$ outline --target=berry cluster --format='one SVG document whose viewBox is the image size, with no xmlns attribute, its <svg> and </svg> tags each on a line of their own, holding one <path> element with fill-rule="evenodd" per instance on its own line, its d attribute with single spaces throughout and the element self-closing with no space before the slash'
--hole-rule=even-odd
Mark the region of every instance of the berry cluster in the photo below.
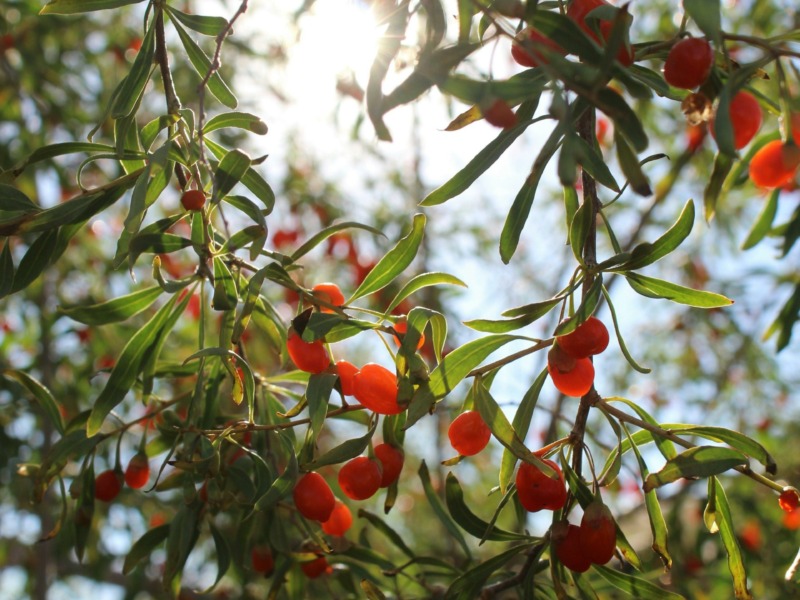
<svg viewBox="0 0 800 600">
<path fill-rule="evenodd" d="M 593 384 L 595 373 L 593 363 L 589 357 L 602 353 L 609 344 L 609 333 L 602 321 L 592 316 L 571 332 L 565 335 L 557 337 L 548 355 L 547 369 L 554 384 L 559 391 L 568 396 L 580 397 L 588 393 Z"/>
</svg>

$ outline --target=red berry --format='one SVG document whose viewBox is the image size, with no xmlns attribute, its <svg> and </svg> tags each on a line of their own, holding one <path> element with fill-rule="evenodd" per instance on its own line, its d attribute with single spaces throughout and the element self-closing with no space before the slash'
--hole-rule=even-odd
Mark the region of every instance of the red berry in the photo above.
<svg viewBox="0 0 800 600">
<path fill-rule="evenodd" d="M 586 549 L 583 545 L 581 538 L 580 529 L 577 525 L 563 523 L 558 525 L 566 525 L 566 528 L 554 526 L 552 535 L 555 554 L 560 562 L 566 567 L 575 572 L 583 573 L 590 568 L 591 562 L 586 554 Z"/>
<path fill-rule="evenodd" d="M 338 475 L 338 482 L 345 495 L 354 500 L 365 500 L 374 495 L 380 487 L 382 475 L 380 464 L 376 461 L 364 456 L 353 459 L 344 464 L 341 468 Z"/>
<path fill-rule="evenodd" d="M 398 333 L 404 336 L 408 330 L 407 318 L 403 315 L 393 326 L 394 330 Z M 424 333 L 421 333 L 416 345 L 416 349 L 420 349 L 424 344 L 426 339 Z M 401 345 L 401 338 L 397 336 L 392 337 L 398 346 Z"/>
<path fill-rule="evenodd" d="M 594 366 L 589 358 L 574 359 L 574 365 L 570 368 L 565 366 L 561 356 L 565 355 L 557 343 L 548 354 L 548 362 L 547 369 L 556 388 L 562 393 L 568 396 L 580 397 L 586 394 L 592 388 L 594 377 Z"/>
<path fill-rule="evenodd" d="M 609 341 L 609 333 L 603 322 L 593 316 L 591 316 L 574 330 L 568 334 L 557 337 L 557 343 L 570 357 L 578 359 L 602 353 L 607 348 Z"/>
<path fill-rule="evenodd" d="M 343 395 L 352 396 L 354 395 L 355 384 L 354 380 L 355 376 L 358 372 L 358 368 L 351 363 L 345 360 L 338 360 L 335 365 Z"/>
<path fill-rule="evenodd" d="M 549 62 L 545 54 L 537 49 L 543 46 L 561 54 L 565 53 L 564 49 L 552 40 L 536 30 L 530 27 L 526 27 L 517 34 L 512 45 L 511 52 L 513 59 L 522 66 L 531 67 L 536 67 Z"/>
<path fill-rule="evenodd" d="M 483 450 L 489 442 L 491 435 L 490 429 L 477 411 L 467 410 L 456 417 L 449 426 L 448 435 L 451 445 L 461 456 L 471 456 L 476 454 Z"/>
<path fill-rule="evenodd" d="M 193 211 L 198 211 L 202 209 L 205 203 L 206 197 L 202 190 L 191 189 L 184 192 L 181 197 L 181 203 L 186 210 Z"/>
<path fill-rule="evenodd" d="M 289 333 L 287 341 L 287 349 L 289 356 L 298 369 L 311 373 L 320 373 L 326 370 L 331 362 L 326 348 L 322 340 L 316 340 L 312 342 L 305 342 L 296 331 L 292 329 Z"/>
<path fill-rule="evenodd" d="M 319 556 L 315 559 L 301 564 L 300 567 L 304 574 L 310 579 L 314 579 L 324 574 L 332 572 L 332 569 L 324 556 Z"/>
<path fill-rule="evenodd" d="M 567 16 L 575 22 L 586 34 L 597 42 L 601 43 L 599 38 L 586 19 L 587 15 L 595 9 L 602 6 L 611 5 L 604 0 L 573 0 L 568 7 L 567 12 Z M 618 51 L 616 58 L 620 63 L 626 66 L 630 66 L 634 61 L 635 57 L 632 49 L 627 47 L 623 44 Z M 611 34 L 614 22 L 606 20 L 600 20 L 598 24 L 603 43 L 607 41 Z"/>
<path fill-rule="evenodd" d="M 796 510 L 800 505 L 800 494 L 795 488 L 787 487 L 781 493 L 778 500 L 780 508 L 787 513 Z"/>
<path fill-rule="evenodd" d="M 507 129 L 515 126 L 518 121 L 517 116 L 505 100 L 498 98 L 481 108 L 484 119 L 490 124 L 503 129 Z"/>
<path fill-rule="evenodd" d="M 338 499 L 335 502 L 335 506 L 330 518 L 322 523 L 322 529 L 327 535 L 342 536 L 348 531 L 352 524 L 353 520 L 352 514 L 348 506 Z"/>
<path fill-rule="evenodd" d="M 599 500 L 595 500 L 586 507 L 580 526 L 580 539 L 587 558 L 594 564 L 604 565 L 613 557 L 616 544 L 616 527 L 612 514 L 606 505 Z"/>
<path fill-rule="evenodd" d="M 800 112 L 796 112 L 791 114 L 790 127 L 791 131 L 793 140 L 796 145 L 800 146 Z"/>
<path fill-rule="evenodd" d="M 729 105 L 729 110 L 731 125 L 733 129 L 734 145 L 735 149 L 740 149 L 748 144 L 759 130 L 762 122 L 762 112 L 759 103 L 753 95 L 745 91 L 740 91 L 734 96 Z M 710 132 L 715 139 L 715 135 L 714 118 L 710 123 Z"/>
<path fill-rule="evenodd" d="M 714 61 L 714 52 L 706 39 L 689 37 L 680 41 L 671 48 L 666 58 L 664 66 L 664 79 L 672 86 L 685 89 L 693 89 L 705 82 L 709 75 Z"/>
<path fill-rule="evenodd" d="M 763 542 L 762 532 L 758 521 L 751 520 L 744 525 L 739 533 L 739 536 L 743 546 L 754 552 L 760 552 Z"/>
<path fill-rule="evenodd" d="M 382 474 L 380 487 L 384 488 L 389 486 L 398 480 L 404 464 L 404 455 L 401 449 L 387 443 L 382 443 L 374 446 L 374 452 L 375 456 L 382 465 Z"/>
<path fill-rule="evenodd" d="M 99 474 L 95 480 L 95 498 L 105 502 L 110 502 L 116 498 L 122 488 L 123 478 L 121 473 L 113 469 L 109 469 Z"/>
<path fill-rule="evenodd" d="M 780 140 L 772 140 L 757 150 L 750 162 L 749 169 L 749 175 L 752 182 L 759 187 L 767 189 L 772 189 L 783 186 L 793 181 L 800 161 L 800 148 L 793 143 L 785 144 Z"/>
<path fill-rule="evenodd" d="M 554 480 L 534 465 L 526 462 L 521 463 L 515 479 L 518 498 L 523 507 L 529 512 L 537 512 L 544 509 L 549 510 L 557 510 L 563 507 L 567 498 L 567 490 L 563 474 L 560 468 L 554 461 L 547 459 L 542 459 L 544 463 L 551 467 L 558 474 Z"/>
<path fill-rule="evenodd" d="M 707 128 L 705 124 L 699 125 L 691 125 L 687 127 L 687 150 L 691 153 L 695 153 L 700 147 L 705 139 L 707 132 Z"/>
<path fill-rule="evenodd" d="M 796 509 L 783 514 L 783 525 L 788 529 L 793 530 L 800 529 L 800 509 Z"/>
<path fill-rule="evenodd" d="M 363 406 L 376 413 L 387 415 L 398 414 L 404 410 L 397 404 L 397 378 L 395 374 L 384 367 L 375 363 L 368 363 L 362 367 L 354 377 L 354 396 Z"/>
<path fill-rule="evenodd" d="M 140 452 L 135 455 L 128 464 L 125 471 L 125 481 L 128 486 L 132 488 L 137 489 L 144 487 L 147 483 L 149 479 L 150 471 L 149 463 L 146 454 Z"/>
<path fill-rule="evenodd" d="M 315 472 L 309 472 L 302 476 L 298 481 L 293 491 L 293 500 L 300 513 L 307 519 L 323 522 L 329 519 L 335 505 L 335 498 L 331 489 L 323 477 Z"/>
<path fill-rule="evenodd" d="M 254 571 L 268 575 L 272 573 L 274 569 L 274 559 L 270 548 L 265 545 L 255 545 L 251 551 L 251 563 Z"/>
<path fill-rule="evenodd" d="M 312 289 L 313 295 L 317 298 L 335 306 L 342 306 L 345 302 L 345 298 L 339 287 L 334 283 L 330 283 L 326 282 L 315 285 Z M 328 313 L 333 313 L 334 311 L 330 308 L 324 306 L 320 306 L 320 311 Z"/>
</svg>

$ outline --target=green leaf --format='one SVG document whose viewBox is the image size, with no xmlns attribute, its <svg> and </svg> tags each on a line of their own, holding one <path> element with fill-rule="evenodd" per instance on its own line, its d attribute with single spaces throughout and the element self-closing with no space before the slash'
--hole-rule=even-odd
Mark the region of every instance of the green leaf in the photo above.
<svg viewBox="0 0 800 600">
<path fill-rule="evenodd" d="M 217 559 L 217 575 L 213 583 L 205 590 L 201 593 L 207 594 L 215 588 L 229 569 L 231 564 L 231 550 L 225 537 L 214 524 L 213 521 L 209 520 L 209 526 L 215 546 L 215 552 Z"/>
<path fill-rule="evenodd" d="M 82 562 L 85 548 L 89 534 L 92 530 L 92 523 L 95 506 L 95 475 L 93 463 L 89 463 L 80 475 L 80 493 L 77 499 L 73 518 L 75 533 L 75 551 L 79 561 Z"/>
<path fill-rule="evenodd" d="M 487 357 L 493 352 L 510 341 L 521 339 L 517 336 L 505 335 L 491 335 L 470 341 L 446 355 L 437 367 L 430 375 L 428 382 L 420 386 L 413 397 L 408 409 L 406 429 L 411 426 L 432 408 L 436 402 L 444 397 Z"/>
<path fill-rule="evenodd" d="M 187 559 L 198 538 L 199 532 L 199 511 L 205 508 L 202 503 L 196 503 L 192 505 L 185 505 L 180 508 L 170 523 L 166 546 L 166 559 L 164 567 L 163 582 L 165 590 L 172 589 L 174 580 L 179 579 Z"/>
<path fill-rule="evenodd" d="M 473 513 L 464 500 L 463 491 L 459 482 L 453 473 L 449 472 L 446 477 L 445 492 L 446 505 L 450 514 L 457 524 L 466 532 L 480 540 L 497 541 L 515 541 L 529 538 L 524 534 L 510 532 L 494 527 Z"/>
<path fill-rule="evenodd" d="M 84 324 L 95 326 L 123 321 L 138 314 L 152 305 L 163 292 L 159 286 L 153 286 L 107 301 L 90 305 L 63 307 L 58 307 L 58 313 Z"/>
<path fill-rule="evenodd" d="M 241 183 L 245 185 L 264 205 L 267 213 L 271 212 L 274 206 L 275 198 L 274 192 L 262 176 L 251 167 L 247 170 L 245 174 L 241 179 Z M 219 161 L 230 152 L 222 146 L 213 142 L 211 139 L 205 139 L 206 146 Z"/>
<path fill-rule="evenodd" d="M 649 414 L 646 410 L 637 403 L 622 397 L 610 397 L 605 399 L 606 402 L 620 402 L 625 404 L 630 408 L 635 411 L 639 418 L 655 427 L 660 427 L 660 425 L 653 416 Z M 662 456 L 668 461 L 673 459 L 678 455 L 677 451 L 672 441 L 659 436 L 652 436 Z M 623 448 L 627 441 L 623 439 Z M 633 436 L 635 440 L 639 432 Z"/>
<path fill-rule="evenodd" d="M 228 267 L 220 256 L 213 257 L 214 279 L 214 292 L 212 300 L 212 305 L 214 309 L 219 311 L 232 310 L 237 306 L 238 300 L 238 294 L 232 273 Z"/>
<path fill-rule="evenodd" d="M 107 9 L 118 8 L 124 6 L 143 2 L 145 0 L 50 0 L 41 10 L 39 14 L 75 14 Z"/>
<path fill-rule="evenodd" d="M 512 421 L 512 428 L 520 440 L 525 440 L 541 390 L 547 378 L 547 370 L 543 369 L 526 392 L 518 406 Z M 517 457 L 510 449 L 504 448 L 499 471 L 499 483 L 501 493 L 505 494 L 509 484 L 513 478 Z"/>
<path fill-rule="evenodd" d="M 215 37 L 221 34 L 224 29 L 228 26 L 228 21 L 222 17 L 197 15 L 184 13 L 172 7 L 164 5 L 164 7 L 169 16 L 179 21 L 182 25 L 203 35 Z"/>
<path fill-rule="evenodd" d="M 663 514 L 662 509 L 655 490 L 650 490 L 644 494 L 645 498 L 645 504 L 653 537 L 653 543 L 651 547 L 661 559 L 665 569 L 670 569 L 672 564 L 672 559 L 668 549 L 668 537 L 667 526 Z M 627 435 L 627 440 L 635 455 L 639 464 L 642 479 L 646 480 L 650 473 L 648 468 L 637 446 L 632 439 L 627 427 L 624 428 Z"/>
<path fill-rule="evenodd" d="M 112 105 L 111 112 L 112 119 L 120 119 L 130 115 L 139 102 L 152 72 L 155 53 L 155 26 L 151 25 L 142 40 L 142 45 L 136 56 L 130 71 L 123 81 L 119 89 L 119 93 Z"/>
<path fill-rule="evenodd" d="M 636 152 L 642 152 L 647 148 L 649 141 L 645 132 L 643 126 L 636 113 L 616 90 L 607 87 L 600 90 L 594 99 L 596 106 L 614 122 L 615 130 L 621 132 L 630 143 Z"/>
<path fill-rule="evenodd" d="M 389 313 L 407 298 L 417 291 L 425 287 L 444 284 L 467 287 L 465 283 L 456 277 L 446 273 L 436 272 L 429 272 L 420 274 L 414 277 L 405 284 L 386 308 L 385 313 Z"/>
<path fill-rule="evenodd" d="M 211 201 L 216 203 L 220 201 L 236 184 L 240 182 L 251 165 L 252 161 L 247 154 L 237 149 L 227 152 L 217 166 L 214 178 L 214 182 Z"/>
<path fill-rule="evenodd" d="M 274 480 L 268 489 L 256 502 L 254 506 L 254 510 L 265 511 L 272 509 L 280 500 L 291 494 L 298 477 L 298 465 L 295 450 L 289 437 L 281 433 L 279 436 L 284 452 L 288 458 L 288 463 L 283 473 Z"/>
<path fill-rule="evenodd" d="M 415 555 L 399 534 L 377 515 L 366 510 L 361 507 L 358 512 L 358 516 L 367 520 L 376 529 L 386 537 L 399 549 L 410 558 L 414 559 Z"/>
<path fill-rule="evenodd" d="M 55 258 L 56 244 L 59 233 L 58 227 L 42 233 L 30 246 L 20 261 L 18 269 L 16 270 L 11 291 L 13 293 L 24 289 L 39 277 L 44 270 L 52 263 Z"/>
<path fill-rule="evenodd" d="M 620 192 L 619 186 L 606 163 L 604 158 L 596 147 L 592 146 L 577 135 L 571 135 L 570 137 L 576 156 L 577 161 L 587 173 L 593 177 L 597 182 L 615 192 Z"/>
<path fill-rule="evenodd" d="M 683 7 L 686 12 L 695 22 L 702 32 L 717 44 L 721 41 L 721 8 L 719 0 L 683 0 Z"/>
<path fill-rule="evenodd" d="M 481 589 L 492 574 L 517 555 L 530 548 L 533 544 L 522 544 L 503 551 L 480 563 L 476 566 L 465 572 L 455 579 L 449 587 L 444 597 L 447 600 L 464 600 L 480 597 Z"/>
<path fill-rule="evenodd" d="M 138 330 L 131 338 L 125 346 L 109 377 L 107 382 L 94 404 L 87 422 L 87 435 L 91 437 L 99 431 L 106 417 L 112 409 L 118 405 L 134 384 L 148 353 L 156 342 L 162 330 L 177 320 L 177 315 L 172 312 L 177 300 L 177 295 L 173 295 L 171 299 L 161 307 L 148 323 Z"/>
<path fill-rule="evenodd" d="M 296 250 L 290 257 L 293 262 L 298 260 L 303 256 L 307 254 L 325 240 L 329 238 L 340 231 L 348 229 L 360 229 L 368 231 L 381 236 L 385 236 L 380 230 L 370 226 L 355 222 L 348 221 L 329 225 L 311 237 Z"/>
<path fill-rule="evenodd" d="M 357 299 L 375 292 L 383 288 L 394 280 L 415 258 L 423 237 L 426 219 L 422 213 L 414 215 L 411 231 L 392 248 L 386 254 L 368 274 L 347 302 L 348 305 Z"/>
<path fill-rule="evenodd" d="M 36 400 L 40 405 L 43 411 L 55 428 L 59 434 L 64 435 L 65 431 L 63 421 L 56 401 L 49 389 L 32 376 L 21 370 L 15 369 L 5 369 L 0 372 L 4 377 L 12 379 L 16 381 L 26 389 Z"/>
<path fill-rule="evenodd" d="M 604 285 L 601 289 L 603 295 L 607 303 L 611 315 L 615 333 L 617 338 L 620 349 L 626 359 L 632 368 L 641 373 L 647 374 L 651 372 L 651 369 L 639 365 L 630 353 L 623 338 L 620 330 L 615 308 L 610 295 L 606 287 Z"/>
<path fill-rule="evenodd" d="M 741 250 L 747 250 L 752 248 L 762 241 L 770 231 L 776 215 L 778 207 L 778 201 L 781 189 L 775 189 L 770 194 L 767 200 L 764 204 L 757 218 L 741 246 Z"/>
<path fill-rule="evenodd" d="M 228 112 L 219 114 L 210 119 L 204 126 L 204 133 L 207 134 L 218 129 L 227 128 L 239 128 L 260 135 L 266 135 L 268 131 L 267 125 L 257 116 L 249 113 L 241 112 Z"/>
<path fill-rule="evenodd" d="M 631 251 L 631 258 L 617 269 L 621 270 L 635 270 L 651 264 L 672 252 L 686 239 L 692 230 L 695 216 L 694 204 L 690 199 L 685 205 L 679 217 L 672 227 L 654 242 L 640 244 Z"/>
<path fill-rule="evenodd" d="M 720 197 L 723 185 L 734 163 L 733 158 L 729 155 L 718 152 L 715 158 L 711 175 L 704 191 L 704 213 L 706 221 L 710 221 L 716 213 L 716 206 Z M 716 138 L 719 139 L 719 133 Z"/>
<path fill-rule="evenodd" d="M 518 458 L 535 466 L 549 476 L 555 476 L 551 468 L 528 449 L 492 396 L 480 377 L 476 379 L 473 389 L 475 409 L 479 412 L 484 421 L 490 429 L 494 437 L 507 449 Z"/>
<path fill-rule="evenodd" d="M 774 475 L 778 466 L 775 460 L 765 447 L 755 440 L 738 431 L 722 427 L 694 425 L 675 423 L 661 423 L 661 428 L 672 431 L 681 436 L 692 435 L 727 444 L 746 455 L 757 460 L 764 465 L 767 472 Z"/>
<path fill-rule="evenodd" d="M 10 240 L 7 239 L 4 245 L 2 253 L 0 253 L 0 299 L 10 294 L 13 288 L 13 283 L 15 275 L 15 269 L 10 249 Z"/>
<path fill-rule="evenodd" d="M 692 289 L 662 280 L 634 273 L 625 273 L 625 278 L 634 291 L 646 297 L 667 299 L 677 303 L 684 304 L 700 308 L 712 308 L 730 306 L 734 301 L 716 293 Z"/>
<path fill-rule="evenodd" d="M 187 53 L 188 58 L 197 72 L 201 79 L 204 79 L 212 69 L 211 62 L 204 52 L 177 21 L 173 21 L 173 24 Z M 235 109 L 238 104 L 236 97 L 221 77 L 218 71 L 215 71 L 208 80 L 207 85 L 209 92 L 215 96 L 222 104 L 231 109 Z"/>
<path fill-rule="evenodd" d="M 307 463 L 302 466 L 304 470 L 316 470 L 324 466 L 339 464 L 361 455 L 368 446 L 377 428 L 378 420 L 375 419 L 366 434 L 359 437 L 348 439 L 315 459 Z"/>
<path fill-rule="evenodd" d="M 569 244 L 576 259 L 580 264 L 584 264 L 583 252 L 587 237 L 594 220 L 594 209 L 591 202 L 582 202 L 571 221 L 569 232 Z"/>
<path fill-rule="evenodd" d="M 650 196 L 652 192 L 649 181 L 642 169 L 642 165 L 637 156 L 631 148 L 622 133 L 615 124 L 615 131 L 614 136 L 618 159 L 621 168 L 628 181 L 631 188 L 636 193 L 642 196 Z"/>
<path fill-rule="evenodd" d="M 441 499 L 437 494 L 432 485 L 428 468 L 424 459 L 422 460 L 418 472 L 420 479 L 422 483 L 425 495 L 434 512 L 451 536 L 456 540 L 463 550 L 467 557 L 471 559 L 471 553 L 469 547 L 458 526 L 450 516 Z"/>
<path fill-rule="evenodd" d="M 735 598 L 739 600 L 753 600 L 747 585 L 747 576 L 739 545 L 733 525 L 733 521 L 726 495 L 725 490 L 716 477 L 710 477 L 709 482 L 709 489 L 713 489 L 713 496 L 716 509 L 713 514 L 714 522 L 719 531 L 723 544 L 728 555 L 728 566 L 733 579 Z"/>
<path fill-rule="evenodd" d="M 170 525 L 166 524 L 154 528 L 148 531 L 135 542 L 126 556 L 123 567 L 123 575 L 129 575 L 137 565 L 143 560 L 149 558 L 153 550 L 167 539 L 170 529 Z"/>
<path fill-rule="evenodd" d="M 719 474 L 738 466 L 746 465 L 748 461 L 746 456 L 739 451 L 724 447 L 700 446 L 686 450 L 667 462 L 661 470 L 648 476 L 644 483 L 643 488 L 645 492 L 686 477 L 707 477 Z"/>
<path fill-rule="evenodd" d="M 420 206 L 434 206 L 443 203 L 467 190 L 511 145 L 525 130 L 539 103 L 539 95 L 523 103 L 517 111 L 518 125 L 503 131 L 491 142 L 471 159 L 467 165 L 444 184 L 427 195 L 420 204 Z"/>
<path fill-rule="evenodd" d="M 607 581 L 633 598 L 645 600 L 685 600 L 684 596 L 668 591 L 661 587 L 653 583 L 605 566 L 599 565 L 594 565 L 594 570 Z"/>
<path fill-rule="evenodd" d="M 528 218 L 533 202 L 537 187 L 545 168 L 557 149 L 562 137 L 562 126 L 558 125 L 552 132 L 532 165 L 531 170 L 514 200 L 503 227 L 500 240 L 500 255 L 503 262 L 508 264 L 516 251 L 522 231 Z"/>
</svg>

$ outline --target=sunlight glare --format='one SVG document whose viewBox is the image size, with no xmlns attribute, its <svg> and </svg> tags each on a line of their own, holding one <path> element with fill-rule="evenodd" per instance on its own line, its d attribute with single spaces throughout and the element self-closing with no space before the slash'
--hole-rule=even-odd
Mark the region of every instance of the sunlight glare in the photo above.
<svg viewBox="0 0 800 600">
<path fill-rule="evenodd" d="M 351 72 L 363 86 L 376 51 L 379 32 L 368 5 L 364 1 L 354 0 L 334 2 L 327 0 L 315 3 L 313 10 L 300 21 L 301 36 L 291 51 L 293 61 L 302 80 L 298 82 L 304 95 L 327 95 L 334 91 L 336 78 Z"/>
</svg>

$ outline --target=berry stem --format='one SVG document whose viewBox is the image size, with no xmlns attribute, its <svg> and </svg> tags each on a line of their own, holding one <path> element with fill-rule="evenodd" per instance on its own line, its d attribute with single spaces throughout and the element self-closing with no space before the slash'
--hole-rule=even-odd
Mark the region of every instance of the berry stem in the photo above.
<svg viewBox="0 0 800 600">
<path fill-rule="evenodd" d="M 597 263 L 596 239 L 597 233 L 596 220 L 600 208 L 595 179 L 584 169 L 582 172 L 583 204 L 588 204 L 591 210 L 589 230 L 582 250 L 582 254 L 587 270 L 584 278 L 582 291 L 584 298 L 589 291 L 596 276 L 593 270 Z M 570 440 L 575 450 L 572 456 L 572 468 L 579 476 L 582 470 L 582 462 L 585 430 L 590 408 L 596 404 L 600 398 L 593 385 L 588 392 L 581 398 L 573 428 L 570 434 Z M 580 137 L 589 144 L 595 144 L 596 115 L 594 107 L 584 111 L 580 116 L 577 122 L 577 131 Z"/>
</svg>

